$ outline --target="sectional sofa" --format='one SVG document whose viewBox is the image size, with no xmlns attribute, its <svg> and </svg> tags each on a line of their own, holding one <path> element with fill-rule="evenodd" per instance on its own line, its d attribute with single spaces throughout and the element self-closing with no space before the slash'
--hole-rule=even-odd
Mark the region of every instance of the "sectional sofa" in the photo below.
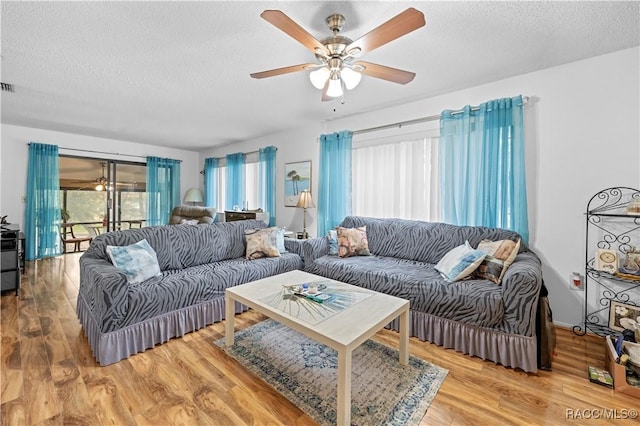
<svg viewBox="0 0 640 426">
<path fill-rule="evenodd" d="M 77 313 L 97 361 L 102 365 L 107 365 L 199 328 L 224 319 L 224 290 L 229 287 L 298 269 L 410 300 L 411 336 L 528 372 L 537 372 L 540 347 L 548 347 L 548 342 L 539 342 L 541 333 L 536 334 L 536 316 L 542 283 L 541 260 L 521 242 L 518 254 L 499 284 L 483 279 L 472 278 L 448 283 L 434 267 L 449 251 L 467 242 L 475 248 L 482 240 L 519 240 L 520 236 L 512 231 L 479 227 L 465 227 L 408 220 L 348 217 L 339 225 L 346 228 L 365 227 L 370 255 L 343 258 L 329 253 L 329 239 L 324 237 L 307 240 L 283 239 L 287 251 L 278 256 L 249 260 L 245 258 L 245 230 L 265 228 L 264 222 L 255 220 L 196 225 L 170 225 L 112 232 L 98 236 L 80 259 L 80 288 L 77 304 Z M 131 285 L 124 273 L 113 266 L 106 246 L 127 246 L 145 239 L 156 253 L 160 275 Z M 248 308 L 236 304 L 236 314 Z M 397 330 L 399 325 L 394 322 L 390 326 Z"/>
<path fill-rule="evenodd" d="M 513 231 L 475 226 L 462 226 L 396 219 L 382 219 L 352 216 L 345 219 L 339 226 L 347 228 L 365 227 L 370 256 L 341 257 L 329 254 L 330 244 L 328 236 L 304 241 L 304 253 L 305 271 L 410 300 L 411 335 L 423 340 L 528 372 L 536 372 L 538 367 L 538 345 L 536 333 L 536 316 L 542 283 L 541 263 L 537 255 L 522 242 L 514 262 L 508 267 L 500 284 L 484 279 L 468 279 L 452 282 L 446 281 L 434 267 L 449 251 L 467 242 L 474 248 L 483 240 L 519 240 L 520 236 Z M 397 330 L 397 323 L 391 326 Z"/>
</svg>

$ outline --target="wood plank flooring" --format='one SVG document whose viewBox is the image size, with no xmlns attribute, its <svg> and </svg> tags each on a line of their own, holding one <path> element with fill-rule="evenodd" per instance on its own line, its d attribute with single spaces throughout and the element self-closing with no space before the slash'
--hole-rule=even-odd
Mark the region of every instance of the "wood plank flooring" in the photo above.
<svg viewBox="0 0 640 426">
<path fill-rule="evenodd" d="M 0 417 L 3 425 L 313 425 L 310 418 L 266 384 L 224 354 L 212 341 L 223 337 L 224 323 L 220 322 L 109 366 L 101 367 L 96 363 L 75 314 L 79 280 L 78 260 L 80 253 L 28 263 L 19 298 L 9 291 L 1 296 L 0 323 L 1 348 Z M 623 419 L 626 410 L 640 408 L 640 400 L 589 382 L 585 375 L 588 364 L 604 368 L 604 348 L 600 338 L 575 336 L 568 330 L 559 328 L 553 371 L 530 374 L 464 355 L 411 338 L 410 353 L 448 369 L 449 374 L 422 421 L 426 425 L 480 425 L 639 424 L 639 419 Z M 260 314 L 250 311 L 236 317 L 237 328 L 243 328 L 264 320 Z M 375 336 L 376 340 L 397 348 L 398 335 L 384 329 Z"/>
</svg>

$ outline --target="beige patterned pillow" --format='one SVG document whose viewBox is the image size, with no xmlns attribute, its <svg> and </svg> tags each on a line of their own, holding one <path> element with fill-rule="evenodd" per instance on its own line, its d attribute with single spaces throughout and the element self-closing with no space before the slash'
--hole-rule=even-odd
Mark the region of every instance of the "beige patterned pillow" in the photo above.
<svg viewBox="0 0 640 426">
<path fill-rule="evenodd" d="M 487 279 L 499 285 L 503 277 L 509 267 L 514 261 L 519 251 L 521 241 L 520 239 L 516 242 L 509 240 L 498 240 L 500 241 L 482 240 L 479 244 L 477 249 L 487 253 L 486 257 L 474 272 L 472 278 Z"/>
<path fill-rule="evenodd" d="M 338 245 L 338 254 L 340 257 L 363 256 L 367 256 L 371 255 L 368 248 L 368 242 L 366 232 L 366 226 L 356 228 L 352 228 L 336 227 L 335 229 L 337 233 Z"/>
<path fill-rule="evenodd" d="M 280 257 L 280 252 L 278 249 L 276 242 L 276 229 L 253 229 L 249 230 L 245 230 L 246 248 L 246 252 L 245 259 L 256 259 L 266 257 Z"/>
</svg>

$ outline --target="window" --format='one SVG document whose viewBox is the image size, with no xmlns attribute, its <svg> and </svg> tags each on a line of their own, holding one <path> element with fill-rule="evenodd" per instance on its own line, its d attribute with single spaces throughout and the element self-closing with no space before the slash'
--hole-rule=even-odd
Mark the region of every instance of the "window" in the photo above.
<svg viewBox="0 0 640 426">
<path fill-rule="evenodd" d="M 410 136 L 381 139 L 374 143 L 361 142 L 355 143 L 352 153 L 352 213 L 359 216 L 388 217 L 432 221 L 438 221 L 438 192 L 437 137 L 414 136 Z"/>
<path fill-rule="evenodd" d="M 248 159 L 245 165 L 245 196 L 244 198 L 250 210 L 265 207 L 258 205 L 258 180 L 259 176 L 258 169 L 259 169 L 257 159 L 252 161 Z M 215 206 L 217 211 L 222 212 L 226 210 L 226 168 L 224 164 L 224 159 L 220 159 L 222 165 L 217 168 L 218 176 L 217 195 L 218 193 L 218 205 Z M 238 206 L 241 208 L 244 206 Z"/>
<path fill-rule="evenodd" d="M 61 190 L 60 194 L 63 207 L 68 212 L 69 216 L 67 222 L 101 222 L 106 213 L 107 195 L 106 191 L 84 190 Z"/>
</svg>

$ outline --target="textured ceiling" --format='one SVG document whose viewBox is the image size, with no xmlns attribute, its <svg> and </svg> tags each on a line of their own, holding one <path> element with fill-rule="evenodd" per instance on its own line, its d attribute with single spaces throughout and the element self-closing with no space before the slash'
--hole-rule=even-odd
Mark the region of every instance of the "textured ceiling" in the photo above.
<svg viewBox="0 0 640 426">
<path fill-rule="evenodd" d="M 195 150 L 257 137 L 310 123 L 320 122 L 440 94 L 639 45 L 640 41 L 640 2 L 628 2 L 282 2 L 1 2 L 1 81 L 15 84 L 15 93 L 2 93 L 2 122 L 4 123 Z M 314 61 L 312 53 L 259 16 L 264 9 L 280 9 L 318 39 L 331 34 L 323 21 L 330 14 L 340 12 L 347 18 L 342 34 L 355 40 L 408 7 L 414 7 L 425 14 L 427 25 L 364 56 L 364 60 L 416 72 L 416 80 L 404 86 L 365 76 L 358 87 L 345 95 L 345 103 L 320 101 L 320 92 L 309 83 L 307 71 L 260 80 L 250 78 L 249 73 Z"/>
</svg>

